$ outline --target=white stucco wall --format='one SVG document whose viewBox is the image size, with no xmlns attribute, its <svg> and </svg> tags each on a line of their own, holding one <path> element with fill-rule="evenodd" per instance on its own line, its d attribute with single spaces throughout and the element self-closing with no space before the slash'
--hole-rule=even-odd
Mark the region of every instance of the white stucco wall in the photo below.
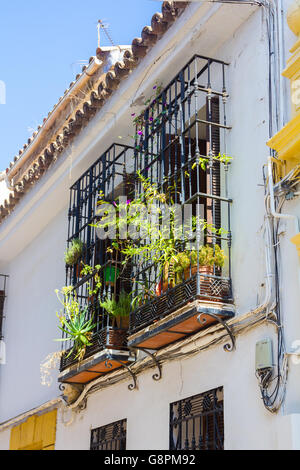
<svg viewBox="0 0 300 470">
<path fill-rule="evenodd" d="M 68 423 L 70 416 L 60 414 L 58 419 L 56 449 L 90 449 L 90 430 L 127 417 L 127 450 L 167 450 L 169 446 L 169 423 L 170 403 L 220 386 L 224 386 L 224 397 L 225 449 L 269 449 L 277 447 L 277 437 L 280 416 L 274 416 L 264 409 L 260 397 L 255 376 L 255 342 L 266 337 L 274 337 L 274 330 L 270 327 L 260 327 L 238 338 L 236 352 L 225 352 L 220 345 L 188 359 L 171 362 L 163 366 L 163 377 L 158 383 L 152 380 L 153 369 L 138 376 L 138 390 L 129 391 L 127 387 L 131 382 L 128 380 L 102 390 L 88 397 L 86 409 L 77 414 L 72 424 L 64 426 L 63 421 Z"/>
<path fill-rule="evenodd" d="M 204 4 L 202 18 L 196 16 L 197 5 L 193 5 L 178 22 L 178 33 L 169 31 L 144 60 L 142 67 L 138 67 L 87 127 L 50 171 L 46 179 L 42 179 L 21 202 L 10 220 L 5 221 L 0 233 L 0 266 L 3 272 L 10 275 L 5 310 L 6 315 L 4 333 L 7 346 L 7 364 L 0 367 L 0 423 L 56 397 L 59 393 L 55 377 L 51 388 L 40 385 L 40 362 L 60 345 L 52 340 L 60 335 L 55 314 L 58 305 L 54 291 L 65 283 L 65 269 L 63 259 L 67 234 L 68 188 L 113 141 L 129 142 L 131 113 L 139 109 L 136 104 L 131 109 L 127 105 L 141 101 L 156 81 L 166 84 L 194 53 L 212 56 L 230 62 L 227 73 L 227 84 L 230 95 L 227 106 L 228 123 L 233 126 L 226 139 L 226 152 L 233 156 L 229 181 L 229 195 L 232 199 L 233 269 L 232 276 L 235 301 L 238 315 L 246 312 L 257 306 L 263 299 L 265 269 L 263 243 L 264 194 L 262 168 L 268 154 L 266 143 L 268 139 L 268 54 L 266 42 L 265 18 L 261 9 L 245 6 L 233 16 L 227 5 L 217 17 L 220 6 Z M 90 429 L 127 417 L 127 449 L 168 449 L 169 437 L 169 406 L 171 402 L 206 391 L 218 386 L 224 386 L 225 449 L 266 449 L 292 446 L 293 436 L 283 439 L 283 430 L 297 429 L 297 417 L 289 419 L 283 414 L 300 412 L 298 368 L 292 365 L 285 408 L 277 415 L 271 415 L 263 406 L 254 372 L 255 342 L 268 336 L 275 338 L 273 326 L 262 326 L 238 337 L 236 352 L 225 353 L 220 345 L 190 358 L 163 365 L 163 378 L 159 383 L 152 380 L 152 370 L 138 376 L 139 389 L 131 393 L 127 388 L 128 383 L 122 382 L 89 396 L 86 409 L 77 415 L 73 423 L 67 426 L 62 423 L 70 417 L 59 414 L 57 429 L 56 449 L 88 449 L 90 444 Z M 288 345 L 300 336 L 299 301 L 297 296 L 298 266 L 294 246 L 290 244 L 291 228 L 287 227 L 282 243 L 282 254 L 286 262 L 281 266 L 283 283 L 283 314 L 288 323 L 286 330 Z M 0 449 L 7 448 L 9 432 L 5 430 L 0 435 Z M 287 204 L 290 210 L 298 213 L 299 204 L 295 201 Z M 209 15 L 212 7 L 217 15 Z M 292 38 L 288 35 L 286 48 Z"/>
<path fill-rule="evenodd" d="M 2 422 L 43 403 L 56 396 L 58 387 L 55 378 L 51 387 L 41 386 L 40 364 L 51 352 L 60 349 L 60 344 L 52 339 L 61 337 L 56 325 L 56 317 L 55 312 L 59 306 L 54 290 L 64 284 L 65 268 L 63 261 L 66 236 L 66 211 L 62 211 L 14 260 L 6 268 L 9 278 L 5 308 L 4 337 L 6 344 L 6 365 L 0 365 L 0 388 L 1 392 L 0 405 L 0 414 Z"/>
</svg>

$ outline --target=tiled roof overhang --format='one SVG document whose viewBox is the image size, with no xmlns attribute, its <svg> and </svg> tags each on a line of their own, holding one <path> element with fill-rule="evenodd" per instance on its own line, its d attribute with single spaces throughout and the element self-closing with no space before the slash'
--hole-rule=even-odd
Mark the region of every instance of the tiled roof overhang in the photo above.
<svg viewBox="0 0 300 470">
<path fill-rule="evenodd" d="M 150 49 L 164 34 L 190 2 L 186 1 L 164 1 L 162 5 L 162 11 L 153 15 L 150 26 L 145 26 L 141 33 L 141 37 L 133 39 L 131 49 L 125 50 L 122 61 L 116 62 L 107 73 L 101 76 L 99 83 L 89 94 L 85 95 L 73 118 L 69 119 L 67 123 L 59 134 L 51 136 L 48 140 L 47 145 L 31 156 L 32 163 L 21 180 L 17 181 L 8 197 L 0 207 L 0 223 L 12 212 L 19 201 L 42 176 L 63 151 L 88 123 L 121 83 L 140 62 Z M 29 151 L 39 132 L 43 131 L 44 123 L 33 135 L 24 146 L 6 171 L 8 178 L 16 165 L 20 163 L 25 151 Z M 103 52 L 97 48 L 96 55 L 97 59 L 103 60 Z M 73 82 L 65 93 L 67 95 L 75 82 Z M 56 112 L 56 105 L 49 115 Z M 76 81 L 80 79 L 81 74 L 76 77 Z M 95 60 L 91 57 L 90 61 Z"/>
</svg>

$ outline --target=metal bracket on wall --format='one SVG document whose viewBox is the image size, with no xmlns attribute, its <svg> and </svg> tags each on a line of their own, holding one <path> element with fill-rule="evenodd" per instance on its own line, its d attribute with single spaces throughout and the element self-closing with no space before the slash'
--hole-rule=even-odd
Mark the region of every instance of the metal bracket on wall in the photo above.
<svg viewBox="0 0 300 470">
<path fill-rule="evenodd" d="M 135 374 L 133 372 L 129 366 L 125 363 L 115 358 L 109 357 L 105 362 L 105 367 L 107 368 L 111 368 L 112 366 L 112 364 L 108 361 L 112 360 L 115 362 L 119 363 L 121 366 L 128 370 L 133 380 L 133 383 L 128 385 L 128 389 L 131 391 L 132 390 L 137 389 L 137 382 Z"/>
<path fill-rule="evenodd" d="M 211 317 L 220 323 L 226 330 L 231 340 L 231 345 L 230 343 L 226 343 L 223 347 L 225 351 L 229 352 L 234 350 L 236 346 L 235 343 L 235 338 L 233 334 L 232 330 L 224 320 L 219 316 L 212 313 L 206 313 L 204 314 L 202 313 L 197 316 L 197 321 L 202 325 L 204 325 L 207 321 L 205 317 L 207 316 Z"/>
<path fill-rule="evenodd" d="M 140 350 L 142 351 L 150 357 L 156 366 L 158 370 L 158 372 L 152 375 L 153 380 L 157 381 L 161 379 L 162 377 L 162 369 L 161 365 L 155 356 L 148 350 L 142 347 L 132 346 L 130 346 L 130 349 L 136 350 Z"/>
</svg>

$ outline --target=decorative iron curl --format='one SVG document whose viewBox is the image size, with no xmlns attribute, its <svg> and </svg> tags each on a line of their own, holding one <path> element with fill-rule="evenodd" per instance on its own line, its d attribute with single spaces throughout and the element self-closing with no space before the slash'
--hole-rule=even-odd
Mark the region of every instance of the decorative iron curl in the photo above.
<svg viewBox="0 0 300 470">
<path fill-rule="evenodd" d="M 161 365 L 155 356 L 148 350 L 142 347 L 131 346 L 130 349 L 139 350 L 141 350 L 151 358 L 156 366 L 157 366 L 158 372 L 152 375 L 153 380 L 157 381 L 161 379 L 162 377 L 162 369 Z"/>
<path fill-rule="evenodd" d="M 135 374 L 134 374 L 129 366 L 125 363 L 115 358 L 109 357 L 105 362 L 105 367 L 110 368 L 112 368 L 112 363 L 109 361 L 112 360 L 118 363 L 123 367 L 127 369 L 131 376 L 133 380 L 133 383 L 128 385 L 128 389 L 131 391 L 137 388 L 137 382 Z"/>
<path fill-rule="evenodd" d="M 109 360 L 108 358 L 105 362 L 105 367 L 108 368 L 112 368 L 113 366 L 111 362 L 110 361 L 111 357 Z"/>
<path fill-rule="evenodd" d="M 236 346 L 235 342 L 235 338 L 232 332 L 232 331 L 225 321 L 218 316 L 218 315 L 211 313 L 202 313 L 197 316 L 197 320 L 201 325 L 205 325 L 206 321 L 208 320 L 204 317 L 207 316 L 211 317 L 214 319 L 224 327 L 229 335 L 231 340 L 231 345 L 230 343 L 226 343 L 223 347 L 223 348 L 226 352 L 230 352 L 234 350 Z"/>
</svg>

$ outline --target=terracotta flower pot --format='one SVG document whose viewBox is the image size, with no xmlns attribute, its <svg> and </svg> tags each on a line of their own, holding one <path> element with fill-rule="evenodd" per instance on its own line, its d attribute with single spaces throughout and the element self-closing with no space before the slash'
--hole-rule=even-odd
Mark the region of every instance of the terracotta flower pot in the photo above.
<svg viewBox="0 0 300 470">
<path fill-rule="evenodd" d="M 82 276 L 81 271 L 83 268 L 83 267 L 80 262 L 75 265 L 76 275 L 77 278 L 81 278 Z"/>
<path fill-rule="evenodd" d="M 117 327 L 124 330 L 128 330 L 129 326 L 129 316 L 117 316 L 116 319 Z"/>
<path fill-rule="evenodd" d="M 212 265 L 206 265 L 204 266 L 199 266 L 198 271 L 200 274 L 209 275 L 213 275 L 214 271 L 214 269 Z M 193 265 L 190 269 L 190 267 L 185 269 L 184 272 L 184 279 L 186 280 L 193 276 L 197 273 L 197 265 Z"/>
<path fill-rule="evenodd" d="M 190 279 L 192 276 L 196 275 L 197 271 L 197 265 L 193 265 L 190 269 L 190 267 L 185 269 L 183 273 L 183 277 L 182 275 L 178 275 L 176 281 L 172 278 L 173 279 L 168 279 L 168 270 L 164 271 L 163 277 L 162 281 L 160 281 L 162 285 L 159 296 L 162 293 L 166 292 L 168 288 L 172 288 L 173 287 L 177 284 L 181 284 L 181 281 Z M 198 271 L 200 274 L 207 275 L 213 275 L 214 271 L 214 270 L 213 266 L 209 265 L 205 265 L 207 266 L 199 266 Z M 201 280 L 201 275 L 200 278 Z"/>
<path fill-rule="evenodd" d="M 109 343 L 107 346 L 118 349 L 124 347 L 126 340 L 127 333 L 126 330 L 122 329 L 111 329 L 109 332 Z"/>
</svg>

